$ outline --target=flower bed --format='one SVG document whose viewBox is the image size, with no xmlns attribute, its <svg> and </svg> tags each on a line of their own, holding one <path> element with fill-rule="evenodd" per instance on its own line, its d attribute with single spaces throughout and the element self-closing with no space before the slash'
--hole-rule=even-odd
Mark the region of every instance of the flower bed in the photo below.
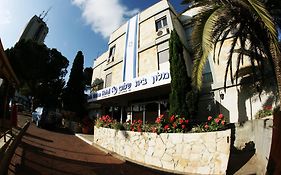
<svg viewBox="0 0 281 175">
<path fill-rule="evenodd" d="M 230 151 L 230 130 L 196 133 L 162 133 L 158 135 L 157 133 L 145 132 L 122 131 L 108 128 L 98 127 L 100 128 L 95 127 L 94 143 L 106 149 L 133 160 L 146 165 L 150 165 L 177 172 L 207 174 L 225 174 L 227 167 Z"/>
</svg>

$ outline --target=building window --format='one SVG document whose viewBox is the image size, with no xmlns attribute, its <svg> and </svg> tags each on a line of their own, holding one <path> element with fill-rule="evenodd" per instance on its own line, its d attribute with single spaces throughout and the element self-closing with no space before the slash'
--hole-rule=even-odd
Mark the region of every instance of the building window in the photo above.
<svg viewBox="0 0 281 175">
<path fill-rule="evenodd" d="M 116 46 L 115 45 L 111 47 L 109 51 L 109 56 L 107 60 L 107 62 L 113 62 L 114 60 L 115 48 Z"/>
<path fill-rule="evenodd" d="M 167 26 L 167 18 L 165 17 L 162 18 L 156 21 L 156 31 L 161 30 L 159 29 L 163 28 Z"/>
<path fill-rule="evenodd" d="M 112 73 L 110 73 L 106 75 L 106 78 L 105 87 L 110 87 L 111 85 L 112 77 Z"/>
<path fill-rule="evenodd" d="M 169 68 L 169 51 L 168 49 L 163 51 L 162 51 L 158 53 L 158 69 L 161 70 L 168 70 Z"/>
</svg>

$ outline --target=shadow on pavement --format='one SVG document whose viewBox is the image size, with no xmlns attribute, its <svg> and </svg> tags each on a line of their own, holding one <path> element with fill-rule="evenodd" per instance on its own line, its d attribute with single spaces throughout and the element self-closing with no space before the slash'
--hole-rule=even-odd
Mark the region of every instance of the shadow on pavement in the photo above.
<svg viewBox="0 0 281 175">
<path fill-rule="evenodd" d="M 9 167 L 9 174 L 14 175 L 46 175 L 44 174 L 53 175 L 132 175 L 136 175 L 140 174 L 149 175 L 171 175 L 171 173 L 163 172 L 145 167 L 132 163 L 120 160 L 91 146 L 72 135 L 66 135 L 49 131 L 32 126 L 31 126 L 26 134 L 23 138 L 14 155 Z"/>
</svg>

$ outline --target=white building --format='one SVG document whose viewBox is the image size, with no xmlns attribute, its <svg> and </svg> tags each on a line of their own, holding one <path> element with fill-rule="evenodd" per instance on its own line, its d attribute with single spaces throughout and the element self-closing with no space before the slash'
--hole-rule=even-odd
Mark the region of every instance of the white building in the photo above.
<svg viewBox="0 0 281 175">
<path fill-rule="evenodd" d="M 189 55 L 191 50 L 190 43 L 190 34 L 192 30 L 192 24 L 190 19 L 198 12 L 198 9 L 192 9 L 178 15 L 168 1 L 162 0 L 132 18 L 110 35 L 108 46 L 108 50 L 95 60 L 93 68 L 93 76 L 92 81 L 97 91 L 90 94 L 88 101 L 92 110 L 92 115 L 108 114 L 123 121 L 130 119 L 142 119 L 146 121 L 154 121 L 156 117 L 162 114 L 167 115 L 168 109 L 168 101 L 170 90 L 170 85 L 169 44 L 170 32 L 175 29 L 185 47 L 184 52 L 185 59 L 188 75 L 191 76 L 192 64 L 192 59 Z M 222 58 L 221 64 L 214 63 L 212 57 L 210 56 L 203 75 L 204 83 L 200 98 L 198 118 L 205 118 L 209 115 L 221 113 L 225 115 L 229 122 L 243 121 L 253 119 L 258 110 L 269 100 L 267 94 L 261 93 L 260 99 L 254 101 L 258 95 L 250 96 L 244 85 L 240 87 L 241 78 L 237 84 L 231 84 L 227 82 L 228 87 L 225 93 L 223 87 L 225 68 L 225 59 L 229 49 L 226 44 L 221 54 Z"/>
</svg>

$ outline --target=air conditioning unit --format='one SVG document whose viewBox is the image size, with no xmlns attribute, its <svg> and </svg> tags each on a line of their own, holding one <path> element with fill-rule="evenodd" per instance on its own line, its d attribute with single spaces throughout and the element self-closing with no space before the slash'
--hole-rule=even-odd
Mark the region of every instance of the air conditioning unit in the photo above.
<svg viewBox="0 0 281 175">
<path fill-rule="evenodd" d="M 169 33 L 169 28 L 161 28 L 163 29 L 159 29 L 157 32 L 157 36 L 160 37 L 165 35 Z"/>
</svg>

